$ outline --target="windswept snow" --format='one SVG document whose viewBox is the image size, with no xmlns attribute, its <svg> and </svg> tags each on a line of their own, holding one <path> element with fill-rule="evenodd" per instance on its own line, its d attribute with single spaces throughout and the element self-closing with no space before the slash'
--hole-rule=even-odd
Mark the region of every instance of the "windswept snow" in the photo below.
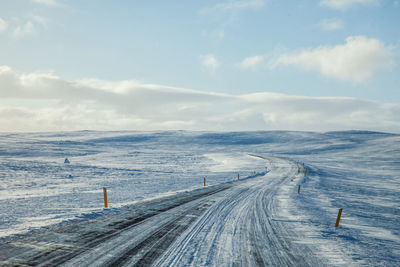
<svg viewBox="0 0 400 267">
<path fill-rule="evenodd" d="M 147 232 L 132 228 L 132 236 L 139 230 L 146 241 L 160 225 L 168 225 L 182 234 L 173 238 L 160 238 L 166 242 L 161 253 L 152 258 L 152 263 L 162 265 L 177 264 L 208 265 L 255 264 L 290 265 L 296 262 L 317 266 L 321 264 L 349 266 L 399 266 L 400 256 L 400 135 L 369 132 L 338 132 L 320 133 L 298 132 L 252 132 L 230 133 L 176 132 L 95 132 L 86 131 L 65 133 L 0 134 L 0 238 L 0 251 L 13 244 L 28 243 L 29 237 L 53 231 L 38 228 L 60 222 L 75 220 L 60 227 L 87 221 L 98 222 L 112 220 L 110 216 L 129 216 L 125 214 L 138 212 L 133 207 L 151 208 L 141 201 L 166 201 L 179 194 L 196 195 L 194 189 L 203 190 L 203 177 L 207 177 L 207 184 L 210 188 L 221 186 L 228 189 L 181 204 L 145 222 L 153 227 Z M 102 187 L 107 187 L 110 210 L 103 210 Z M 297 173 L 297 161 L 304 162 L 308 171 L 306 177 Z M 338 208 L 344 208 L 340 225 L 336 230 L 334 226 Z M 70 260 L 72 265 L 75 259 L 81 266 L 90 253 Z M 125 255 L 122 261 L 127 264 L 136 260 Z M 12 235 L 30 232 L 27 237 L 18 238 Z M 196 205 L 203 206 L 195 213 L 191 207 Z M 176 214 L 187 214 L 178 221 Z M 127 251 L 138 250 L 131 244 Z M 237 181 L 237 173 L 246 180 Z M 297 185 L 301 185 L 301 193 L 297 194 Z M 71 164 L 63 164 L 66 157 Z M 266 165 L 271 172 L 265 174 Z M 116 253 L 121 253 L 125 251 L 122 247 Z"/>
</svg>

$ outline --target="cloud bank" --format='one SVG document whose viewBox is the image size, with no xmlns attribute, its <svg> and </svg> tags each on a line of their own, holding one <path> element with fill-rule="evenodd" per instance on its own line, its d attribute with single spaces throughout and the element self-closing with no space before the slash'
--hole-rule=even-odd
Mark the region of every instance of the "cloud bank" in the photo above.
<svg viewBox="0 0 400 267">
<path fill-rule="evenodd" d="M 392 48 L 385 45 L 377 39 L 369 38 L 362 36 L 353 36 L 347 38 L 345 44 L 341 44 L 334 46 L 323 46 L 309 49 L 305 49 L 299 52 L 290 54 L 282 54 L 273 62 L 271 62 L 270 67 L 273 68 L 280 66 L 294 66 L 306 71 L 316 71 L 327 77 L 341 80 L 359 82 L 364 82 L 371 78 L 375 72 L 392 67 L 395 63 Z"/>
<path fill-rule="evenodd" d="M 77 81 L 68 81 L 49 73 L 20 73 L 4 65 L 0 70 L 0 132 L 31 131 L 90 130 L 211 130 L 217 131 L 248 130 L 308 130 L 319 131 L 357 129 L 400 132 L 400 105 L 359 100 L 351 98 L 329 97 L 312 97 L 294 96 L 272 93 L 260 93 L 241 95 L 218 94 L 160 85 L 143 83 L 134 80 L 118 81 L 107 81 L 95 79 L 88 79 Z"/>
</svg>

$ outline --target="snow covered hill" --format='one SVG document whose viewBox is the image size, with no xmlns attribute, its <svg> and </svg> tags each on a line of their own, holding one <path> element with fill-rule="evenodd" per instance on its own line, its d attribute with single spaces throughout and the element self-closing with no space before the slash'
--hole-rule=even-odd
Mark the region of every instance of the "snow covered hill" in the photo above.
<svg viewBox="0 0 400 267">
<path fill-rule="evenodd" d="M 165 253 L 152 261 L 161 265 L 191 263 L 216 265 L 235 263 L 273 264 L 271 255 L 287 242 L 289 250 L 274 264 L 293 264 L 293 260 L 301 258 L 305 265 L 317 265 L 322 262 L 331 265 L 399 266 L 400 255 L 400 135 L 360 131 L 322 133 L 281 131 L 220 133 L 200 132 L 98 132 L 85 131 L 61 133 L 0 134 L 0 251 L 19 238 L 15 236 L 29 232 L 28 237 L 42 232 L 41 227 L 53 228 L 52 224 L 69 221 L 78 222 L 104 219 L 124 212 L 145 200 L 173 198 L 178 191 L 190 195 L 196 189 L 202 190 L 205 175 L 208 187 L 236 185 L 224 193 L 201 200 L 211 204 L 199 214 L 191 214 L 193 219 L 185 232 L 198 234 L 180 236 L 171 243 Z M 253 247 L 262 248 L 259 257 L 243 258 L 243 251 L 236 257 L 230 253 L 246 248 L 236 248 L 232 239 L 255 242 Z M 246 185 L 248 194 L 236 195 L 237 205 L 218 206 L 221 202 L 229 200 Z M 103 187 L 107 187 L 110 210 L 103 210 Z M 307 176 L 296 173 L 297 160 L 308 169 Z M 199 240 L 218 240 L 200 248 L 194 249 L 193 244 L 198 244 Z M 334 225 L 339 207 L 344 209 L 339 228 Z M 212 252 L 221 256 L 219 261 L 204 256 Z M 225 220 L 225 227 L 215 230 L 219 218 Z M 235 225 L 245 226 L 243 232 L 234 235 Z M 221 218 L 211 211 L 219 209 L 224 212 Z M 272 244 L 275 248 L 270 254 L 265 253 Z M 245 215 L 244 211 L 251 212 L 253 208 L 258 212 Z M 237 174 L 246 180 L 237 182 Z M 189 257 L 194 253 L 199 256 L 196 260 Z M 276 185 L 277 177 L 285 178 Z M 208 215 L 207 224 L 200 224 Z M 275 234 L 267 238 L 268 233 L 273 230 Z M 220 248 L 230 242 L 233 246 Z M 266 165 L 271 172 L 265 175 Z M 312 259 L 304 258 L 308 252 Z M 68 157 L 70 164 L 63 163 Z M 297 194 L 298 185 L 302 190 Z"/>
</svg>

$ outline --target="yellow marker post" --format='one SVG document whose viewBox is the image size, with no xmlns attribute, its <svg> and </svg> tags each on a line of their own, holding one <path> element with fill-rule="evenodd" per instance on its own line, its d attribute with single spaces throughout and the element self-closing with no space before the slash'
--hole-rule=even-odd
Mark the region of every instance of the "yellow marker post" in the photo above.
<svg viewBox="0 0 400 267">
<path fill-rule="evenodd" d="M 342 212 L 343 209 L 341 207 L 338 212 L 337 218 L 335 226 L 336 227 L 340 226 L 339 225 L 340 220 Z"/>
<path fill-rule="evenodd" d="M 107 190 L 104 186 L 103 188 L 104 200 L 104 208 L 108 208 L 107 194 Z"/>
<path fill-rule="evenodd" d="M 206 178 L 205 176 L 203 182 L 205 188 L 206 185 Z"/>
<path fill-rule="evenodd" d="M 299 184 L 298 187 L 298 195 L 300 192 L 301 186 Z"/>
</svg>

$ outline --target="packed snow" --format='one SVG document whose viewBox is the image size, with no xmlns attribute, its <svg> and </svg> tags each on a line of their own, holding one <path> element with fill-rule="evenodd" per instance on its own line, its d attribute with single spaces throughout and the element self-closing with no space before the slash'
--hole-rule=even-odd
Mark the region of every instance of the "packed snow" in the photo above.
<svg viewBox="0 0 400 267">
<path fill-rule="evenodd" d="M 294 181 L 282 184 L 274 197 L 274 219 L 276 223 L 282 222 L 296 234 L 297 242 L 311 248 L 318 258 L 330 265 L 340 265 L 399 266 L 400 255 L 400 136 L 393 134 L 354 131 L 321 133 L 276 131 L 272 132 L 246 132 L 222 133 L 174 131 L 170 132 L 103 132 L 84 131 L 80 132 L 0 134 L 0 242 L 6 242 L 17 234 L 33 234 L 41 227 L 76 219 L 85 220 L 108 215 L 108 211 L 103 209 L 103 186 L 108 190 L 109 210 L 117 211 L 125 206 L 145 200 L 158 198 L 203 187 L 203 178 L 206 177 L 208 186 L 236 181 L 238 173 L 242 178 L 254 179 L 254 185 L 259 185 L 259 174 L 265 173 L 265 167 L 274 168 L 271 175 L 286 175 L 288 165 L 303 164 L 308 169 L 306 177 L 299 173 Z M 338 208 L 344 208 L 339 228 L 334 227 Z M 297 193 L 297 185 L 301 185 L 301 192 Z M 225 233 L 224 238 L 228 240 L 230 236 Z M 171 262 L 167 255 L 164 261 Z"/>
</svg>

